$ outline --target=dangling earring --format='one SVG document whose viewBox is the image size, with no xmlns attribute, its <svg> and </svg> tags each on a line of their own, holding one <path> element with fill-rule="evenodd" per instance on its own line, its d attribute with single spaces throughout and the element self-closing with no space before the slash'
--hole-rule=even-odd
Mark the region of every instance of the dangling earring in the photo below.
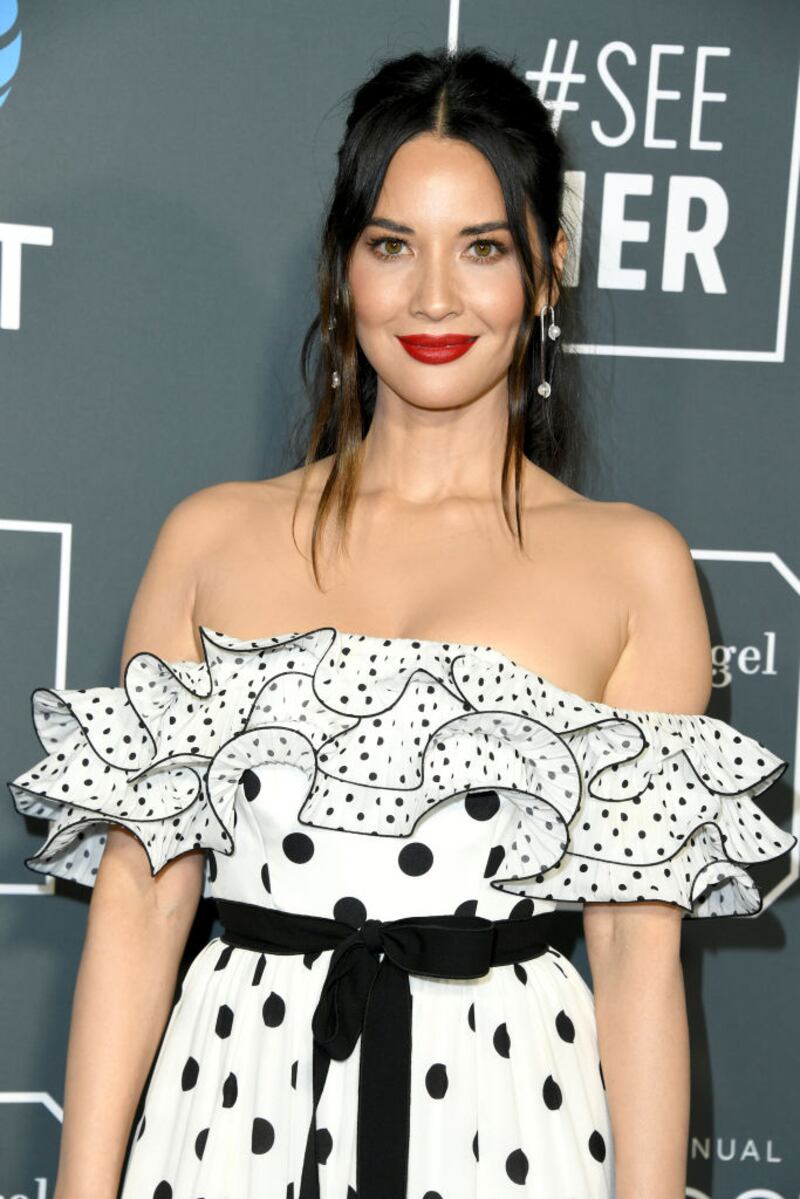
<svg viewBox="0 0 800 1199">
<path fill-rule="evenodd" d="M 337 292 L 334 298 L 332 312 L 328 324 L 328 331 L 332 332 L 336 325 L 336 321 L 335 308 L 338 304 L 339 297 Z"/>
<path fill-rule="evenodd" d="M 555 310 L 553 306 L 544 305 L 538 317 L 539 325 L 540 369 L 540 381 L 537 387 L 537 393 L 547 399 L 551 394 L 553 375 L 561 331 L 560 327 L 555 322 Z"/>
<path fill-rule="evenodd" d="M 333 332 L 336 325 L 336 320 L 335 309 L 339 301 L 339 294 L 337 290 L 334 296 L 333 304 L 334 308 L 328 323 L 328 329 L 329 333 Z M 331 376 L 331 386 L 334 390 L 340 387 L 341 380 L 338 370 L 333 370 Z"/>
</svg>

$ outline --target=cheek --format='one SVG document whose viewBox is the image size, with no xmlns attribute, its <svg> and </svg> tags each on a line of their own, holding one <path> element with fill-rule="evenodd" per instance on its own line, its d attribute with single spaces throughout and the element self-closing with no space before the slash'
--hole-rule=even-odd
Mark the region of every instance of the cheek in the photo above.
<svg viewBox="0 0 800 1199">
<path fill-rule="evenodd" d="M 517 326 L 521 320 L 524 307 L 524 288 L 518 272 L 512 266 L 508 269 L 504 266 L 475 267 L 473 273 L 481 278 L 471 280 L 469 291 L 463 296 L 470 309 L 483 318 L 488 325 L 499 329 L 509 325 Z"/>
<path fill-rule="evenodd" d="M 392 317 L 402 305 L 402 290 L 391 278 L 392 268 L 359 256 L 353 260 L 349 274 L 349 283 L 357 320 L 366 326 L 379 325 Z"/>
</svg>

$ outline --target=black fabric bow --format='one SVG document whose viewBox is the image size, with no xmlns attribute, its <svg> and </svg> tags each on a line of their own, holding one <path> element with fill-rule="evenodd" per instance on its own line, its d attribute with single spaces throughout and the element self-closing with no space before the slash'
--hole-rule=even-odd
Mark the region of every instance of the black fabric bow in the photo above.
<svg viewBox="0 0 800 1199">
<path fill-rule="evenodd" d="M 358 1199 L 406 1199 L 409 1135 L 412 1020 L 409 974 L 453 979 L 482 977 L 491 966 L 526 960 L 546 951 L 548 944 L 533 936 L 535 918 L 492 921 L 482 917 L 451 915 L 411 916 L 388 921 L 366 919 L 360 927 L 322 917 L 264 908 L 234 900 L 215 900 L 225 932 L 222 939 L 228 943 L 265 952 L 306 953 L 333 948 L 323 986 L 312 1018 L 313 1048 L 313 1105 L 298 1199 L 319 1199 L 316 1115 L 331 1059 L 345 1060 L 362 1037 L 357 1119 L 356 1188 Z"/>
</svg>

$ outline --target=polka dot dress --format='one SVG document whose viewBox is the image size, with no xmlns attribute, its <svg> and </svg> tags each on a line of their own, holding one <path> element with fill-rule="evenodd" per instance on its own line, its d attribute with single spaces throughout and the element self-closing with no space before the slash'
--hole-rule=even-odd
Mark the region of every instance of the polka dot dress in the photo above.
<svg viewBox="0 0 800 1199">
<path fill-rule="evenodd" d="M 27 863 L 33 869 L 93 886 L 110 822 L 123 825 L 140 839 L 153 872 L 192 848 L 207 851 L 204 895 L 347 922 L 447 913 L 522 920 L 587 902 L 662 900 L 689 917 L 754 915 L 763 901 L 747 867 L 787 852 L 798 840 L 771 821 L 754 802 L 789 766 L 761 743 L 713 717 L 615 709 L 562 690 L 491 647 L 345 633 L 329 627 L 244 641 L 200 627 L 205 660 L 168 662 L 144 652 L 129 660 L 123 686 L 33 691 L 33 720 L 47 757 L 8 785 L 18 812 L 50 821 L 48 839 Z M 418 1199 L 608 1199 L 614 1194 L 614 1152 L 591 990 L 567 958 L 550 945 L 540 956 L 466 980 L 413 975 L 408 1197 Z M 312 1019 L 332 950 L 301 954 L 262 953 L 212 939 L 191 962 L 160 1045 L 126 1167 L 121 1199 L 298 1199 L 312 1102 Z M 316 1120 L 315 1152 L 322 1199 L 357 1199 L 355 1174 L 360 1042 L 347 1059 L 331 1061 Z"/>
</svg>

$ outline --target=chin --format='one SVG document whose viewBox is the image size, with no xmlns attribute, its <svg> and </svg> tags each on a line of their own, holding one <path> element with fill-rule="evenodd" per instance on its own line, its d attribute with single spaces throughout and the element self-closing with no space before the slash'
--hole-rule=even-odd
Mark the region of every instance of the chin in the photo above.
<svg viewBox="0 0 800 1199">
<path fill-rule="evenodd" d="M 399 398 L 417 408 L 432 411 L 441 411 L 465 406 L 480 395 L 480 391 L 473 393 L 472 387 L 467 394 L 463 388 L 454 388 L 442 389 L 441 393 L 431 389 L 421 392 L 419 385 L 412 387 L 402 387 L 398 389 L 394 389 Z"/>
</svg>

